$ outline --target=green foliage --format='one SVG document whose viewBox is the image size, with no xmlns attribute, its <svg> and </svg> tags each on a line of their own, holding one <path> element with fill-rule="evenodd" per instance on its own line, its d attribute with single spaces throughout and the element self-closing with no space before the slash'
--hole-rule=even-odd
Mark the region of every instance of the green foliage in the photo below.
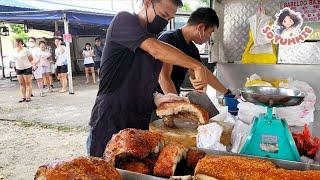
<svg viewBox="0 0 320 180">
<path fill-rule="evenodd" d="M 183 7 L 180 8 L 180 11 L 184 12 L 188 12 L 192 11 L 192 8 L 191 8 L 189 3 L 185 2 L 183 3 Z"/>
<path fill-rule="evenodd" d="M 10 25 L 12 32 L 15 34 L 11 37 L 13 37 L 13 39 L 21 38 L 25 43 L 28 39 L 28 35 L 24 32 L 24 25 L 20 24 L 12 24 Z"/>
</svg>

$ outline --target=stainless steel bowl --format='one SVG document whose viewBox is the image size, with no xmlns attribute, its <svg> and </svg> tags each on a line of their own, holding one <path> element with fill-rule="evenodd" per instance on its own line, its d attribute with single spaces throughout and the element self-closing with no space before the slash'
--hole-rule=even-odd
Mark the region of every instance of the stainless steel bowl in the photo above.
<svg viewBox="0 0 320 180">
<path fill-rule="evenodd" d="M 243 99 L 247 101 L 255 104 L 268 106 L 272 107 L 276 107 L 295 106 L 301 104 L 301 103 L 306 95 L 302 92 L 298 90 L 294 90 L 285 88 L 278 88 L 263 86 L 253 86 L 251 87 L 247 87 L 240 89 L 239 90 L 241 95 Z"/>
</svg>

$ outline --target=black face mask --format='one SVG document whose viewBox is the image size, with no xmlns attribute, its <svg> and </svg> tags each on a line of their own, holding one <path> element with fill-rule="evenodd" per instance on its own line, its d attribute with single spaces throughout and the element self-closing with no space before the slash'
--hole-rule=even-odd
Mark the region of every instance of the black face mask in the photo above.
<svg viewBox="0 0 320 180">
<path fill-rule="evenodd" d="M 167 20 L 156 14 L 153 3 L 152 4 L 153 8 L 155 15 L 156 15 L 154 19 L 151 23 L 148 20 L 147 11 L 146 9 L 147 23 L 147 28 L 148 32 L 152 33 L 153 34 L 158 34 L 162 31 L 163 31 L 166 26 L 167 26 L 168 22 Z"/>
</svg>

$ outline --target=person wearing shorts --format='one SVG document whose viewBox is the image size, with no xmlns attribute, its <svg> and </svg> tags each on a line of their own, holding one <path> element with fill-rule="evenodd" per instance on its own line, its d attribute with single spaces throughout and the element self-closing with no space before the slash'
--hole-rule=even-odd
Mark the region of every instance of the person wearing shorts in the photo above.
<svg viewBox="0 0 320 180">
<path fill-rule="evenodd" d="M 61 84 L 61 88 L 58 92 L 63 93 L 67 91 L 67 82 L 68 84 L 67 75 L 68 70 L 67 67 L 67 55 L 65 46 L 62 43 L 62 39 L 58 37 L 56 38 L 55 39 L 55 44 L 57 48 L 55 50 L 56 62 L 57 68 L 56 70 L 58 75 L 58 79 L 59 79 Z"/>
<path fill-rule="evenodd" d="M 13 58 L 15 61 L 16 67 L 16 71 L 18 79 L 20 86 L 21 99 L 18 101 L 19 103 L 24 102 L 29 102 L 31 101 L 32 83 L 32 74 L 33 58 L 31 53 L 28 49 L 24 47 L 24 44 L 22 39 L 18 38 L 17 40 L 16 38 L 16 47 L 13 51 Z"/>
<path fill-rule="evenodd" d="M 85 46 L 85 47 L 82 53 L 84 58 L 84 62 L 86 78 L 86 84 L 90 83 L 89 82 L 89 75 L 91 71 L 94 85 L 96 83 L 94 67 L 95 67 L 94 59 L 93 61 L 94 52 L 92 48 L 90 43 L 86 43 Z"/>
<path fill-rule="evenodd" d="M 100 80 L 99 76 L 100 78 L 100 73 L 101 59 L 104 46 L 102 45 L 100 37 L 98 37 L 96 38 L 95 39 L 94 53 L 95 57 L 94 56 L 95 69 L 97 70 L 98 80 L 98 81 Z"/>
<path fill-rule="evenodd" d="M 42 74 L 44 86 L 42 87 L 48 87 L 48 91 L 51 92 L 52 92 L 52 82 L 51 69 L 51 65 L 49 59 L 51 57 L 51 53 L 46 50 L 46 45 L 45 41 L 40 41 L 39 44 L 40 50 L 38 55 L 39 57 L 42 70 Z"/>
</svg>

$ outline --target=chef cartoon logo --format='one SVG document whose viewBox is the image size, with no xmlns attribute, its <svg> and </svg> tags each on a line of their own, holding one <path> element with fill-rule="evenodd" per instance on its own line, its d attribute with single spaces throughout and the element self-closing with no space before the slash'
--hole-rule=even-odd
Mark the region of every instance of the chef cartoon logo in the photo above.
<svg viewBox="0 0 320 180">
<path fill-rule="evenodd" d="M 301 30 L 302 25 L 303 23 L 303 19 L 300 12 L 296 12 L 292 10 L 289 8 L 283 8 L 277 15 L 276 13 L 276 18 L 277 18 L 273 25 L 274 26 L 267 26 L 262 29 L 262 33 L 266 36 L 267 39 L 272 40 L 274 44 L 287 45 L 292 45 L 304 42 L 312 34 L 313 30 L 310 26 L 306 26 Z"/>
</svg>

